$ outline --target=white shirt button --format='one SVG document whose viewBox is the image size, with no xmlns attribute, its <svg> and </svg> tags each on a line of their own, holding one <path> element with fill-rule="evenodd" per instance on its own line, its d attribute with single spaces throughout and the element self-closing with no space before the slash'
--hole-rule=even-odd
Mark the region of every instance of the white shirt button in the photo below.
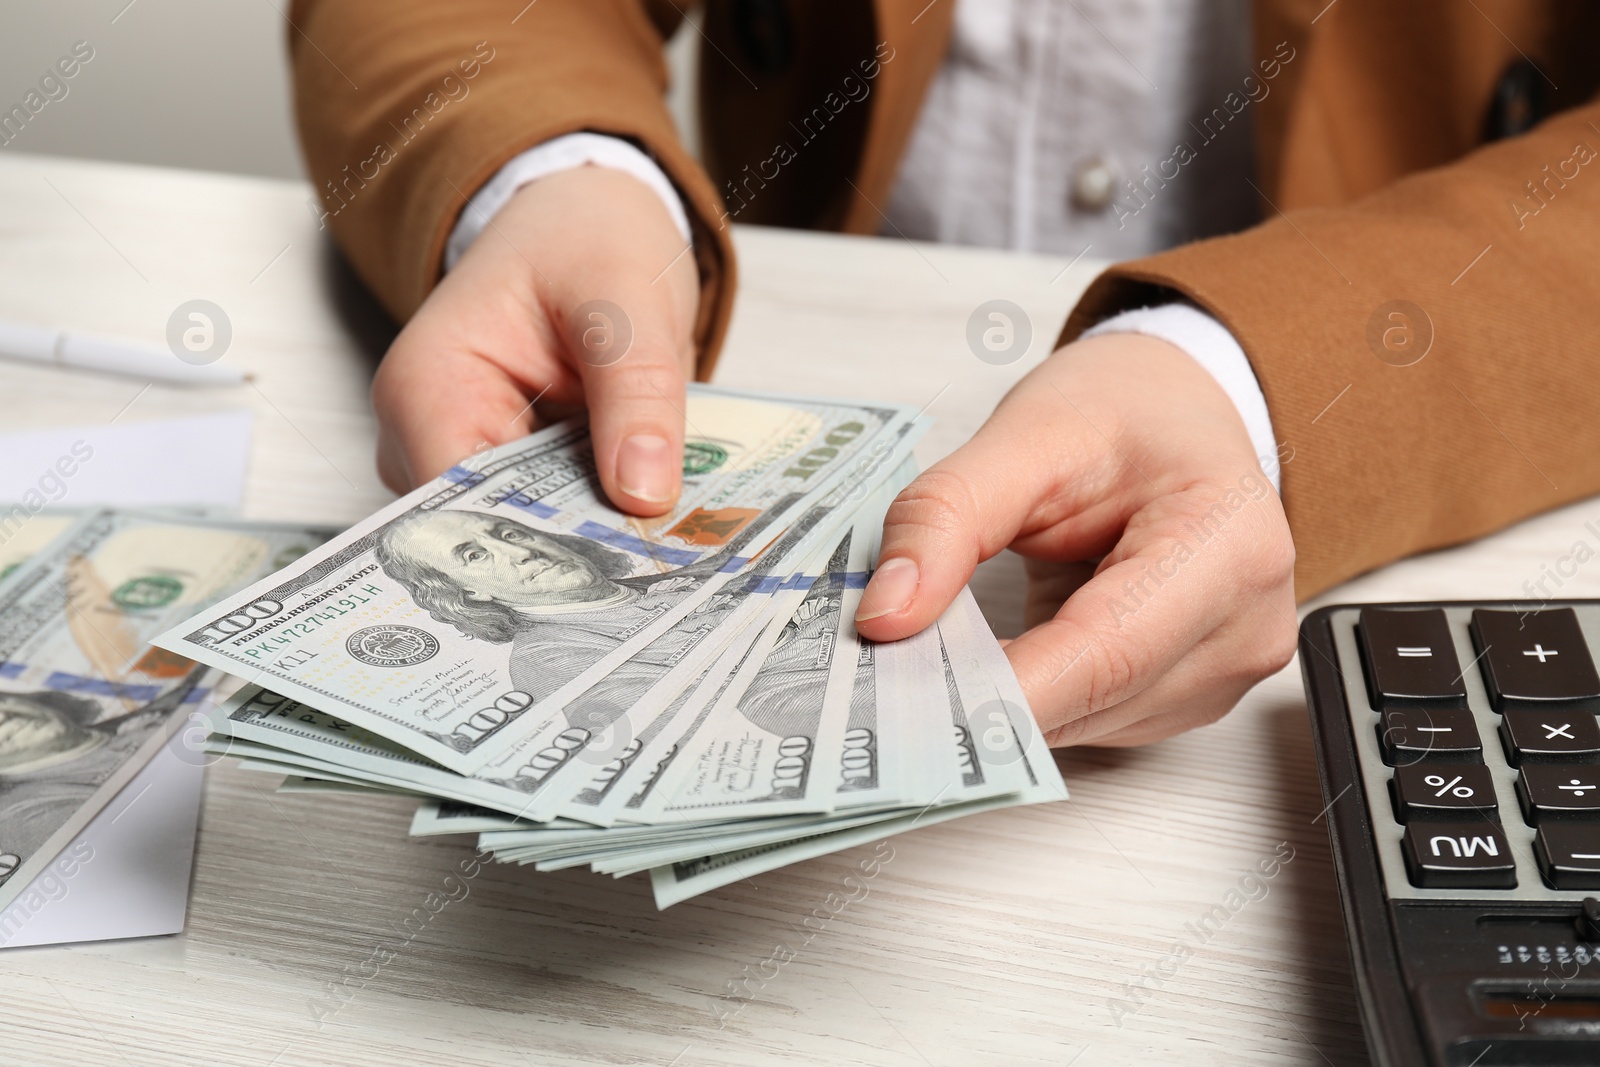
<svg viewBox="0 0 1600 1067">
<path fill-rule="evenodd" d="M 1074 206 L 1083 211 L 1104 211 L 1111 202 L 1114 190 L 1115 177 L 1111 166 L 1100 157 L 1092 157 L 1079 164 L 1073 176 L 1071 188 L 1071 199 Z"/>
</svg>

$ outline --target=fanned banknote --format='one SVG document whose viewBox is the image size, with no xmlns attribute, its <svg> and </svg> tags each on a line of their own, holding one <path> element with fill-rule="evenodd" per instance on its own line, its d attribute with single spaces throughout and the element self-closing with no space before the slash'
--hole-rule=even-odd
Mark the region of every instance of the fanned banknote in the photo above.
<svg viewBox="0 0 1600 1067">
<path fill-rule="evenodd" d="M 852 622 L 878 553 L 885 508 L 915 471 L 909 455 L 926 421 L 896 405 L 784 398 L 696 387 L 689 396 L 684 496 L 671 514 L 647 521 L 622 516 L 601 498 L 583 423 L 561 424 L 468 461 L 270 577 L 157 637 L 160 646 L 234 673 L 246 682 L 212 717 L 208 752 L 240 757 L 245 768 L 284 775 L 289 792 L 365 791 L 423 798 L 412 825 L 414 835 L 470 834 L 499 860 L 549 870 L 580 866 L 619 877 L 648 870 L 661 907 L 763 870 L 960 815 L 1065 797 L 1065 789 L 1007 661 L 967 593 L 930 629 L 885 646 L 862 640 Z"/>
<path fill-rule="evenodd" d="M 685 414 L 690 431 L 683 495 L 671 513 L 649 520 L 625 516 L 603 500 L 585 425 L 568 422 L 502 447 L 425 485 L 281 572 L 158 638 L 161 647 L 230 672 L 383 736 L 450 770 L 471 774 L 514 752 L 525 760 L 514 773 L 533 778 L 549 767 L 564 738 L 605 725 L 593 717 L 574 723 L 561 713 L 565 704 L 669 634 L 679 640 L 668 656 L 685 654 L 743 600 L 722 590 L 775 538 L 797 521 L 811 522 L 822 539 L 849 516 L 823 507 L 832 495 L 843 503 L 911 431 L 916 413 L 891 405 L 772 398 L 726 390 L 695 389 Z"/>
<path fill-rule="evenodd" d="M 95 511 L 84 514 L 43 545 L 32 544 L 27 559 L 0 584 L 0 908 L 10 901 L 145 763 L 207 693 L 209 669 L 147 643 L 150 637 L 223 596 L 284 566 L 323 542 L 329 532 L 291 526 L 195 519 L 125 511 Z"/>
</svg>

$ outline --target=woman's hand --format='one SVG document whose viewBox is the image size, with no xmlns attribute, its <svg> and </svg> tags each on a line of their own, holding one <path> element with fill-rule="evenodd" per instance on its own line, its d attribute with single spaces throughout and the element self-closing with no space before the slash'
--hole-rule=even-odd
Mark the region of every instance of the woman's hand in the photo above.
<svg viewBox="0 0 1600 1067">
<path fill-rule="evenodd" d="M 685 382 L 694 367 L 692 334 L 699 297 L 698 268 L 665 207 L 647 186 L 621 171 L 586 165 L 526 185 L 492 220 L 397 337 L 374 378 L 372 397 L 380 426 L 378 471 L 390 488 L 403 493 L 480 449 L 523 436 L 541 424 L 537 411 L 556 418 L 588 406 L 600 479 L 609 498 L 621 509 L 646 517 L 666 512 L 680 492 Z"/>
<path fill-rule="evenodd" d="M 934 622 L 968 581 L 978 563 L 1009 546 L 1028 559 L 1030 626 L 1006 651 L 1051 746 L 1087 743 L 1129 745 L 1154 741 L 1218 719 L 1254 684 L 1289 663 L 1296 646 L 1292 540 L 1280 501 L 1260 469 L 1246 429 L 1227 395 L 1193 359 L 1167 342 L 1136 334 L 1109 334 L 1068 345 L 1017 385 L 971 442 L 923 474 L 897 498 L 888 513 L 880 562 L 857 613 L 859 632 L 876 641 L 909 636 Z M 1094 576 L 1066 597 L 1092 560 Z"/>
</svg>

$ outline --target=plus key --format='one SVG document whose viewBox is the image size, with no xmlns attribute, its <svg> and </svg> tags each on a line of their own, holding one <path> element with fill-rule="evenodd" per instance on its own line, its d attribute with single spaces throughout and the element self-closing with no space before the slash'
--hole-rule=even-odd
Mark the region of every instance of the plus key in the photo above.
<svg viewBox="0 0 1600 1067">
<path fill-rule="evenodd" d="M 1600 712 L 1600 681 L 1576 614 L 1571 607 L 1524 612 L 1480 609 L 1473 612 L 1471 630 L 1483 666 L 1483 673 L 1494 710 L 1502 713 L 1510 709 L 1529 709 Z"/>
</svg>

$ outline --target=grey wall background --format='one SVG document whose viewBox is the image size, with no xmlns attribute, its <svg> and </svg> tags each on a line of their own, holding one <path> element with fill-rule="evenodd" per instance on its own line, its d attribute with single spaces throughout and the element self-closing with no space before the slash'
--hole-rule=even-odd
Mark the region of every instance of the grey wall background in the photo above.
<svg viewBox="0 0 1600 1067">
<path fill-rule="evenodd" d="M 67 96 L 50 102 L 1 152 L 29 152 L 289 178 L 305 176 L 292 126 L 287 65 L 287 0 L 7 0 L 0 7 L 0 111 L 11 109 L 77 41 L 88 41 L 95 55 L 67 85 Z M 701 38 L 692 25 L 676 35 L 669 50 L 674 86 L 668 102 L 681 127 L 694 145 L 692 78 Z"/>
</svg>

